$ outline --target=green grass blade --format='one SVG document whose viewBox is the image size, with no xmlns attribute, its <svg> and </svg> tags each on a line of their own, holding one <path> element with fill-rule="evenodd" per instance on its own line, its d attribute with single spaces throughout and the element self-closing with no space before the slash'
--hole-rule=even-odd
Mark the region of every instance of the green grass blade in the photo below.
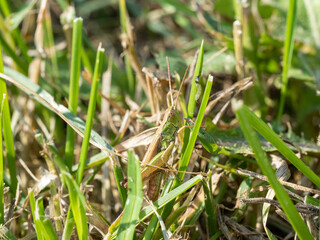
<svg viewBox="0 0 320 240">
<path fill-rule="evenodd" d="M 269 128 L 269 126 L 256 116 L 247 106 L 243 105 L 243 110 L 246 114 L 247 117 L 250 122 L 251 126 L 252 126 L 268 141 L 289 161 L 298 169 L 318 187 L 320 188 L 320 179 L 318 175 L 317 175 L 297 157 L 291 149 L 280 139 L 276 133 Z"/>
<path fill-rule="evenodd" d="M 133 95 L 134 97 L 134 91 L 135 83 L 134 74 L 131 66 L 131 62 L 128 56 L 126 54 L 124 57 L 126 73 L 127 77 L 128 85 L 128 91 L 132 97 Z M 120 0 L 119 3 L 120 17 L 120 21 L 122 32 L 123 33 L 127 34 L 127 28 L 128 30 L 127 23 L 127 14 L 126 1 L 124 0 Z"/>
<path fill-rule="evenodd" d="M 196 104 L 196 97 L 198 85 L 195 81 L 197 78 L 198 80 L 201 75 L 203 63 L 204 47 L 204 41 L 202 40 L 200 47 L 198 56 L 196 66 L 193 77 L 192 82 L 189 98 L 187 112 L 187 118 L 188 118 L 192 119 L 193 117 Z M 187 147 L 190 136 L 190 129 L 186 128 L 184 132 L 181 154 L 184 155 L 185 151 Z"/>
<path fill-rule="evenodd" d="M 288 71 L 290 67 L 293 52 L 294 40 L 294 30 L 296 19 L 297 4 L 297 0 L 290 0 L 287 18 L 286 29 L 286 33 L 284 49 L 283 67 L 282 72 L 282 82 L 281 95 L 278 113 L 277 117 L 277 121 L 280 122 L 282 117 L 287 91 L 288 79 Z"/>
<path fill-rule="evenodd" d="M 80 184 L 82 180 L 84 170 L 88 151 L 89 143 L 92 127 L 95 111 L 96 101 L 98 93 L 98 89 L 99 81 L 101 77 L 103 63 L 104 55 L 105 50 L 99 45 L 97 52 L 96 60 L 93 78 L 92 83 L 89 103 L 86 122 L 86 126 L 82 143 L 79 161 L 79 165 L 77 173 L 77 177 L 76 179 L 78 184 Z"/>
<path fill-rule="evenodd" d="M 87 170 L 91 168 L 93 168 L 102 164 L 110 158 L 105 154 L 106 153 L 101 152 L 95 155 L 94 155 L 87 160 L 85 164 L 85 170 Z M 76 165 L 73 165 L 72 170 L 74 172 L 76 172 L 78 168 L 78 164 L 74 164 Z"/>
<path fill-rule="evenodd" d="M 198 115 L 191 134 L 188 144 L 184 153 L 180 161 L 179 167 L 179 171 L 185 171 L 186 171 L 196 140 L 199 132 L 204 115 L 205 109 L 207 105 L 211 90 L 213 82 L 213 76 L 209 75 L 207 83 L 204 94 L 199 111 Z M 181 172 L 178 172 L 178 177 L 182 180 L 185 174 Z"/>
<path fill-rule="evenodd" d="M 74 224 L 75 224 L 73 216 L 71 216 L 67 215 L 67 219 L 66 219 L 64 228 L 62 238 L 62 240 L 70 240 L 72 235 Z M 71 212 L 71 210 L 69 211 Z M 73 213 L 69 213 L 71 214 Z"/>
<path fill-rule="evenodd" d="M 72 214 L 75 222 L 79 239 L 84 239 L 84 240 L 88 239 L 88 229 L 86 213 L 86 205 L 85 198 L 78 185 L 76 182 L 69 173 L 63 171 L 61 175 L 62 175 L 62 179 L 63 183 L 67 186 L 69 194 L 70 204 L 70 206 L 72 210 Z"/>
<path fill-rule="evenodd" d="M 252 128 L 253 124 L 250 120 L 250 118 L 247 113 L 242 102 L 237 102 L 233 101 L 232 106 L 240 125 L 245 137 L 249 143 L 252 148 L 255 155 L 257 161 L 263 173 L 267 178 L 272 188 L 275 192 L 278 200 L 287 216 L 294 229 L 298 235 L 300 239 L 313 239 L 307 227 L 288 195 L 285 191 L 283 187 L 278 181 L 274 171 L 265 153 L 262 149 L 260 142 L 257 135 Z"/>
<path fill-rule="evenodd" d="M 72 48 L 71 67 L 70 75 L 69 96 L 69 110 L 76 115 L 77 111 L 78 102 L 79 88 L 80 64 L 81 57 L 82 27 L 82 18 L 76 18 L 73 22 Z M 65 150 L 65 159 L 66 163 L 70 170 L 71 170 L 73 162 L 75 138 L 76 134 L 72 128 L 68 126 L 67 129 L 66 145 Z"/>
<path fill-rule="evenodd" d="M 12 47 L 7 43 L 2 34 L 0 34 L 0 43 L 3 47 L 3 48 L 7 55 L 11 57 L 15 64 L 18 66 L 19 70 L 25 74 L 29 73 L 28 72 L 28 67 L 22 59 L 17 55 Z"/>
<path fill-rule="evenodd" d="M 10 31 L 12 35 L 16 41 L 19 47 L 26 64 L 25 65 L 27 68 L 31 61 L 31 57 L 28 54 L 28 48 L 25 41 L 22 36 L 19 28 L 18 27 L 31 11 L 37 1 L 33 0 L 26 3 L 17 12 L 11 13 L 10 7 L 9 7 L 6 2 L 4 5 L 1 5 L 1 9 L 4 10 L 4 14 L 7 19 L 6 20 L 9 24 Z M 2 1 L 0 2 L 4 2 L 6 1 Z"/>
<path fill-rule="evenodd" d="M 133 239 L 135 228 L 139 218 L 139 215 L 143 200 L 142 181 L 139 161 L 136 159 L 133 152 L 129 150 L 128 155 L 128 187 L 129 189 L 128 196 L 119 228 L 118 233 L 117 239 L 121 239 L 125 240 L 129 239 Z"/>
<path fill-rule="evenodd" d="M 50 221 L 50 220 L 45 217 L 45 212 L 43 204 L 43 199 L 38 199 L 36 202 L 36 207 L 35 205 L 36 213 L 39 216 L 40 224 L 42 231 L 42 235 L 45 236 L 45 239 L 59 240 L 54 229 Z"/>
<path fill-rule="evenodd" d="M 37 239 L 42 240 L 44 236 L 42 235 L 40 223 L 37 217 L 36 216 L 36 203 L 33 191 L 31 190 L 30 189 L 28 196 L 29 194 L 29 199 L 30 203 L 31 211 L 33 218 L 36 231 L 37 237 Z"/>
<path fill-rule="evenodd" d="M 122 180 L 124 180 L 123 172 L 120 163 L 118 159 L 113 163 L 113 171 L 115 178 L 118 190 L 120 195 L 121 203 L 124 208 L 125 204 L 125 203 L 127 199 L 127 191 L 125 187 L 121 185 Z"/>
<path fill-rule="evenodd" d="M 4 186 L 3 179 L 3 151 L 0 151 L 0 224 L 4 225 L 4 194 L 3 190 Z M 3 113 L 4 103 L 6 96 L 7 95 L 3 94 L 0 106 L 1 106 L 0 111 L 0 146 L 2 149 L 2 125 Z"/>
<path fill-rule="evenodd" d="M 4 98 L 3 115 L 3 128 L 4 138 L 7 156 L 9 172 L 10 174 L 10 181 L 11 183 L 10 188 L 10 192 L 11 190 L 13 196 L 15 196 L 17 185 L 17 179 L 16 160 L 13 135 L 11 127 L 11 120 L 10 109 L 8 99 L 8 97 Z M 6 83 L 4 79 L 0 78 L 0 96 L 3 96 L 4 93 L 7 96 L 7 90 Z M 4 71 L 2 58 L 1 47 L 0 48 L 0 73 L 3 73 Z M 1 127 L 0 130 L 1 132 Z"/>
<path fill-rule="evenodd" d="M 0 2 L 0 6 L 1 10 L 4 14 L 5 17 L 9 16 L 11 12 L 9 5 L 7 1 L 8 0 L 3 0 L 1 1 Z"/>
<path fill-rule="evenodd" d="M 58 238 L 52 225 L 49 219 L 46 218 L 42 199 L 35 200 L 34 194 L 32 190 L 30 190 L 28 195 L 29 195 L 31 210 L 38 239 L 58 240 Z"/>
<path fill-rule="evenodd" d="M 194 114 L 196 103 L 196 97 L 198 85 L 195 81 L 196 79 L 201 77 L 203 63 L 204 47 L 204 41 L 202 41 L 200 47 L 198 56 L 196 66 L 193 77 L 191 89 L 188 103 L 188 107 L 187 111 L 188 117 L 192 119 Z"/>
<path fill-rule="evenodd" d="M 207 182 L 203 179 L 202 182 L 203 187 L 205 195 L 206 195 L 205 202 L 206 215 L 209 227 L 209 230 L 210 236 L 213 236 L 218 230 L 217 222 L 216 217 L 216 213 L 213 198 L 212 192 L 209 189 Z"/>
</svg>

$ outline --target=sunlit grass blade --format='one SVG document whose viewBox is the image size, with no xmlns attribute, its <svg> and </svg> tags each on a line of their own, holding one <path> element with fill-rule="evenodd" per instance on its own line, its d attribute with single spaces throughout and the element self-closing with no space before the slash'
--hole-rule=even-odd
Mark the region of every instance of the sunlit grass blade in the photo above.
<svg viewBox="0 0 320 240">
<path fill-rule="evenodd" d="M 23 38 L 19 28 L 18 27 L 30 12 L 34 6 L 37 1 L 35 0 L 28 2 L 20 9 L 17 12 L 11 13 L 11 10 L 6 0 L 2 0 L 0 5 L 5 17 L 7 18 L 7 22 L 9 22 L 9 25 L 10 31 L 12 35 L 16 41 L 21 51 L 22 56 L 23 56 L 26 63 L 26 67 L 28 67 L 29 63 L 31 62 L 31 58 L 28 53 L 28 48 L 26 42 Z"/>
<path fill-rule="evenodd" d="M 246 2 L 237 5 L 241 5 L 240 9 L 241 15 L 241 19 L 240 19 L 242 26 L 242 33 L 244 57 L 248 60 L 245 69 L 253 68 L 257 77 L 256 77 L 253 89 L 253 91 L 249 90 L 246 94 L 249 103 L 258 101 L 260 106 L 258 110 L 260 111 L 262 118 L 265 118 L 266 112 L 267 114 L 267 109 L 264 90 L 262 83 L 261 73 L 260 66 L 260 60 L 257 54 L 259 50 L 259 42 L 258 40 L 260 36 L 257 35 L 255 19 L 253 13 L 253 7 L 251 2 Z M 246 74 L 250 74 L 247 69 Z"/>
<path fill-rule="evenodd" d="M 288 71 L 290 67 L 292 58 L 294 42 L 294 31 L 296 19 L 297 5 L 297 0 L 290 0 L 289 2 L 289 6 L 287 15 L 286 32 L 284 50 L 283 64 L 282 75 L 282 81 L 281 94 L 280 101 L 277 118 L 277 121 L 280 122 L 282 117 L 285 102 L 286 94 L 287 96 L 288 75 Z"/>
<path fill-rule="evenodd" d="M 76 115 L 77 111 L 78 102 L 79 88 L 80 64 L 81 57 L 82 31 L 82 18 L 75 18 L 73 24 L 72 46 L 71 67 L 70 73 L 69 96 L 69 110 Z M 71 170 L 73 162 L 74 153 L 74 147 L 76 134 L 72 128 L 68 126 L 67 129 L 67 133 L 65 151 L 65 159 L 66 163 L 70 170 Z"/>
<path fill-rule="evenodd" d="M 17 180 L 16 159 L 14 145 L 14 141 L 11 126 L 11 117 L 9 104 L 8 99 L 6 83 L 4 79 L 0 78 L 0 94 L 1 98 L 5 94 L 6 97 L 3 100 L 3 119 L 2 123 L 5 145 L 8 163 L 8 167 L 9 169 L 11 186 L 10 187 L 10 192 L 11 190 L 13 196 L 15 196 L 17 185 Z M 2 58 L 1 47 L 0 48 L 0 73 L 3 73 L 4 71 Z M 2 131 L 2 128 L 0 128 L 0 131 Z M 1 146 L 2 148 L 2 143 Z"/>
<path fill-rule="evenodd" d="M 125 187 L 121 185 L 122 180 L 124 180 L 124 177 L 122 169 L 119 161 L 115 155 L 116 160 L 115 158 L 116 161 L 113 162 L 113 166 L 112 166 L 117 186 L 120 196 L 121 202 L 121 204 L 124 208 L 127 197 L 127 191 Z"/>
<path fill-rule="evenodd" d="M 188 115 L 187 117 L 192 119 L 194 114 L 196 103 L 197 88 L 200 87 L 196 82 L 197 79 L 199 82 L 199 78 L 201 77 L 203 63 L 204 47 L 204 41 L 202 41 L 200 47 L 198 56 L 196 66 L 193 77 L 192 82 L 191 89 L 189 97 L 187 113 Z"/>
<path fill-rule="evenodd" d="M 213 236 L 218 230 L 217 222 L 216 217 L 215 208 L 213 198 L 213 194 L 210 190 L 206 181 L 203 178 L 202 183 L 203 187 L 205 195 L 206 195 L 205 202 L 206 215 L 208 222 L 209 228 L 209 232 L 210 236 Z"/>
<path fill-rule="evenodd" d="M 76 182 L 69 173 L 63 171 L 61 174 L 62 179 L 63 183 L 67 186 L 69 194 L 70 204 L 70 206 L 72 210 L 73 217 L 76 224 L 77 231 L 79 239 L 84 239 L 84 240 L 88 239 L 88 229 L 86 213 L 86 205 L 85 198 L 78 185 Z M 71 218 L 66 218 L 69 219 Z"/>
<path fill-rule="evenodd" d="M 45 213 L 42 199 L 39 199 L 35 200 L 34 194 L 32 190 L 30 190 L 29 193 L 29 197 L 31 208 L 33 218 L 35 226 L 38 239 L 41 239 L 58 240 L 58 238 L 52 225 L 49 219 L 45 217 Z"/>
<path fill-rule="evenodd" d="M 54 229 L 49 219 L 45 217 L 45 212 L 43 204 L 43 199 L 37 199 L 36 202 L 36 214 L 39 214 L 39 217 L 43 231 L 42 229 L 42 232 L 46 233 L 42 235 L 46 236 L 45 237 L 45 239 L 59 240 Z"/>
<path fill-rule="evenodd" d="M 3 151 L 0 151 L 0 224 L 3 225 L 4 223 L 4 194 L 3 190 L 4 186 L 3 179 Z M 0 147 L 2 148 L 3 145 L 2 140 L 2 125 L 3 113 L 4 101 L 7 95 L 3 94 L 0 102 Z"/>
<path fill-rule="evenodd" d="M 104 55 L 105 50 L 99 45 L 97 52 L 96 60 L 93 78 L 92 83 L 89 103 L 86 122 L 86 126 L 82 143 L 79 161 L 79 165 L 77 173 L 77 183 L 80 184 L 82 180 L 84 170 L 88 151 L 89 144 L 91 133 L 93 121 L 95 113 L 95 109 L 97 96 L 98 92 L 99 81 L 101 77 L 103 63 Z"/>
<path fill-rule="evenodd" d="M 279 182 L 271 165 L 265 153 L 262 149 L 259 139 L 252 126 L 254 126 L 244 107 L 244 103 L 240 102 L 233 101 L 232 103 L 233 109 L 235 113 L 245 137 L 252 148 L 255 155 L 257 161 L 263 173 L 267 178 L 272 188 L 275 192 L 278 200 L 287 216 L 294 229 L 298 235 L 300 239 L 313 239 L 306 225 L 288 195 L 285 191 L 283 187 Z"/>
<path fill-rule="evenodd" d="M 106 153 L 101 152 L 95 155 L 94 155 L 87 160 L 85 164 L 85 170 L 98 166 L 102 164 L 110 158 L 105 154 Z M 73 172 L 77 171 L 78 167 L 78 164 L 74 164 L 76 165 L 73 165 L 72 170 Z"/>
<path fill-rule="evenodd" d="M 133 239 L 135 228 L 139 218 L 139 215 L 143 200 L 142 181 L 139 161 L 138 161 L 131 150 L 128 153 L 128 196 L 121 221 L 119 227 L 117 239 Z"/>
<path fill-rule="evenodd" d="M 36 208 L 36 204 L 34 194 L 32 190 L 30 190 L 28 196 L 29 194 L 29 199 L 30 203 L 31 211 L 34 221 L 34 223 L 37 235 L 37 238 L 40 240 L 44 239 L 44 236 L 42 235 L 41 228 L 38 218 L 36 216 L 36 211 L 35 213 Z"/>
<path fill-rule="evenodd" d="M 196 100 L 197 90 L 199 91 L 202 89 L 197 89 L 198 87 L 201 88 L 200 84 L 196 82 L 196 78 L 198 82 L 201 75 L 203 63 L 204 47 L 204 41 L 202 41 L 200 47 L 197 59 L 197 61 L 194 73 L 192 80 L 191 88 L 189 98 L 187 110 L 187 116 L 185 117 L 192 119 L 194 114 L 196 104 Z M 190 136 L 190 129 L 186 128 L 184 131 L 182 147 L 182 156 L 185 152 Z"/>
<path fill-rule="evenodd" d="M 243 105 L 242 107 L 242 111 L 246 113 L 247 118 L 250 122 L 251 126 L 258 132 L 277 149 L 280 153 L 298 169 L 318 187 L 320 188 L 320 177 L 312 171 L 309 167 L 305 165 L 305 163 L 298 158 L 294 153 L 280 138 L 275 132 L 271 130 L 269 126 L 256 116 L 247 106 Z"/>
<path fill-rule="evenodd" d="M 213 76 L 209 75 L 206 86 L 205 90 L 201 104 L 198 115 L 193 128 L 192 131 L 188 144 L 179 164 L 179 171 L 186 171 L 196 140 L 201 126 L 205 111 L 207 105 L 211 90 L 213 82 Z M 182 180 L 185 174 L 182 172 L 178 172 L 178 177 Z"/>
<path fill-rule="evenodd" d="M 9 56 L 11 57 L 14 62 L 18 67 L 21 72 L 25 74 L 29 73 L 28 72 L 28 70 L 27 66 L 15 52 L 9 44 L 7 43 L 2 34 L 0 34 L 0 43 L 3 47 L 4 52 Z"/>
</svg>

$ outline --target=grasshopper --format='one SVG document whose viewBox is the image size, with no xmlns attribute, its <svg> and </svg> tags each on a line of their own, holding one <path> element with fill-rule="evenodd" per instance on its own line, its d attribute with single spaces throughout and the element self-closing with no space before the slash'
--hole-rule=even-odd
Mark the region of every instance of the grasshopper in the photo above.
<svg viewBox="0 0 320 240">
<path fill-rule="evenodd" d="M 167 57 L 169 83 L 171 98 L 172 105 L 168 107 L 164 115 L 164 117 L 160 125 L 155 134 L 154 138 L 149 146 L 142 162 L 142 169 L 141 173 L 143 181 L 149 180 L 147 195 L 150 199 L 154 201 L 157 197 L 160 188 L 161 178 L 158 168 L 166 164 L 172 152 L 174 146 L 174 142 L 179 129 L 181 125 L 179 114 L 176 108 L 177 101 L 180 95 L 181 90 L 187 74 L 189 66 L 186 71 L 178 93 L 175 103 L 173 103 L 173 99 L 171 89 L 171 78 L 170 67 L 169 62 Z"/>
</svg>

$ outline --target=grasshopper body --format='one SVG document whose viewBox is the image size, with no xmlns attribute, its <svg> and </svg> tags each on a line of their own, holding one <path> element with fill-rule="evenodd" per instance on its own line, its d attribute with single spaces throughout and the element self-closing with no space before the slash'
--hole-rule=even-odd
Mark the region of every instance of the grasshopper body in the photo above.
<svg viewBox="0 0 320 240">
<path fill-rule="evenodd" d="M 173 147 L 173 143 L 175 139 L 176 133 L 180 126 L 180 120 L 178 111 L 169 106 L 166 112 L 164 118 L 155 135 L 155 136 L 146 153 L 142 163 L 142 179 L 146 179 L 154 173 L 154 172 L 159 169 L 155 167 L 161 167 L 168 159 Z"/>
<path fill-rule="evenodd" d="M 162 139 L 161 140 L 161 150 L 167 149 L 169 147 L 170 143 L 174 141 L 178 128 L 179 130 L 180 124 L 180 120 L 178 111 L 174 109 L 170 109 L 169 117 L 167 120 L 167 121 L 163 127 L 161 134 Z"/>
<path fill-rule="evenodd" d="M 172 152 L 176 135 L 177 132 L 180 126 L 180 120 L 178 111 L 170 107 L 167 111 L 168 111 L 163 121 L 165 123 L 161 125 L 161 129 L 158 129 L 160 134 L 156 135 L 154 140 L 156 143 L 160 142 L 161 152 L 155 155 L 149 163 L 151 166 L 147 166 L 142 172 L 143 180 L 147 173 L 149 177 L 148 189 L 147 192 L 148 197 L 154 202 L 157 198 L 160 190 L 162 177 L 163 173 L 156 168 L 152 166 L 156 166 L 160 167 L 165 164 L 168 160 Z M 153 153 L 155 152 L 159 152 L 159 143 L 158 146 L 151 144 L 152 147 L 157 147 L 156 151 L 153 149 L 149 151 Z"/>
</svg>

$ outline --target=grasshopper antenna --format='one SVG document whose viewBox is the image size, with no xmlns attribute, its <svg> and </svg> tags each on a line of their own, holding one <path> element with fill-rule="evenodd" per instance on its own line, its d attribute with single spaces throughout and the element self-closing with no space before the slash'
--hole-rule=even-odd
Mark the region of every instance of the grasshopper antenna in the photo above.
<svg viewBox="0 0 320 240">
<path fill-rule="evenodd" d="M 180 96 L 181 91 L 187 75 L 190 65 L 191 64 L 189 64 L 185 72 L 182 82 L 181 82 L 177 97 L 176 97 L 174 105 L 176 106 L 177 104 L 177 102 Z"/>
<path fill-rule="evenodd" d="M 166 55 L 167 66 L 168 70 L 169 86 L 170 94 L 171 102 L 172 107 L 173 105 L 173 97 L 172 93 L 171 80 L 171 73 L 169 59 Z"/>
</svg>

